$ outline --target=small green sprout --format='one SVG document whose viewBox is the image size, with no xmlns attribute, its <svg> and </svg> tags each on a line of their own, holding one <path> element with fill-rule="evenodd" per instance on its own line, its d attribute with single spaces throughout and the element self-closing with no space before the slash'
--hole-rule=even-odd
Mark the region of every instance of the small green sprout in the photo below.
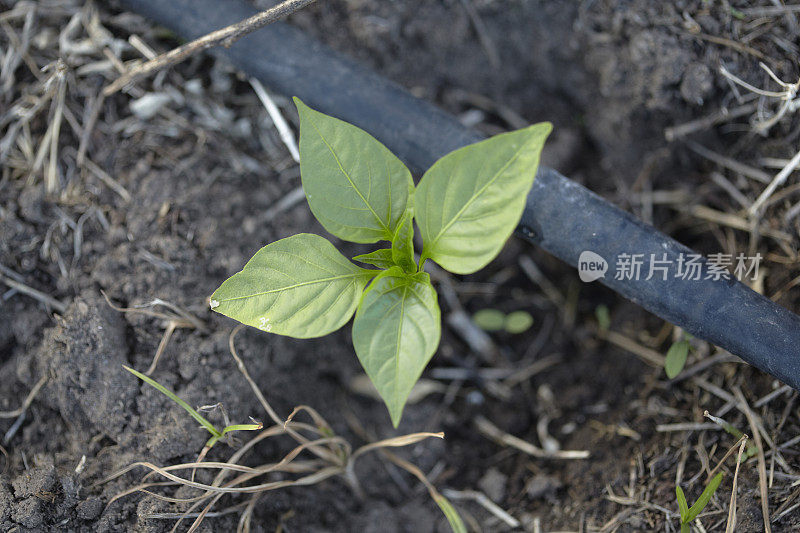
<svg viewBox="0 0 800 533">
<path fill-rule="evenodd" d="M 678 503 L 681 522 L 681 526 L 680 533 L 690 533 L 690 523 L 695 520 L 707 505 L 718 488 L 725 473 L 720 472 L 713 477 L 705 488 L 695 503 L 690 508 L 683 491 L 679 485 L 676 485 L 676 494 Z"/>
<path fill-rule="evenodd" d="M 341 328 L 355 314 L 351 339 L 360 362 L 386 404 L 395 427 L 399 424 L 407 398 L 438 346 L 441 335 L 441 315 L 436 292 L 424 267 L 428 258 L 454 274 L 470 274 L 488 265 L 498 254 L 520 220 L 538 166 L 540 151 L 553 126 L 543 122 L 455 150 L 432 164 L 416 186 L 407 167 L 379 141 L 357 127 L 314 110 L 295 98 L 300 120 L 300 167 L 302 184 L 311 211 L 328 232 L 343 240 L 358 243 L 388 242 L 384 247 L 352 259 L 379 269 L 357 267 L 322 236 L 304 233 L 279 240 L 260 249 L 240 271 L 224 282 L 209 298 L 212 310 L 266 332 L 298 338 L 321 337 Z M 418 262 L 414 253 L 415 223 L 424 245 Z"/>
<path fill-rule="evenodd" d="M 668 350 L 666 355 L 664 364 L 667 377 L 672 379 L 679 375 L 685 366 L 691 346 L 690 341 L 692 336 L 684 332 L 682 339 L 673 343 Z"/>
<path fill-rule="evenodd" d="M 609 309 L 605 304 L 601 304 L 596 307 L 595 312 L 595 316 L 599 329 L 603 332 L 607 332 L 611 325 L 611 321 Z"/>
<path fill-rule="evenodd" d="M 488 332 L 503 331 L 513 334 L 518 334 L 527 331 L 532 325 L 534 321 L 533 317 L 526 311 L 522 310 L 514 311 L 506 315 L 506 314 L 499 310 L 487 308 L 477 311 L 472 318 L 474 323 L 483 330 Z"/>
<path fill-rule="evenodd" d="M 263 429 L 263 425 L 259 423 L 255 424 L 240 424 L 228 425 L 220 431 L 209 421 L 187 403 L 171 391 L 151 378 L 127 366 L 123 365 L 125 369 L 137 377 L 158 390 L 179 405 L 185 410 L 207 430 L 212 436 L 207 442 L 205 446 L 206 450 L 210 449 L 220 440 L 225 438 L 228 433 L 235 431 L 255 431 Z"/>
<path fill-rule="evenodd" d="M 507 316 L 506 315 L 504 326 L 505 331 L 512 334 L 517 334 L 525 332 L 533 325 L 534 319 L 527 311 L 521 310 L 510 312 Z"/>
</svg>

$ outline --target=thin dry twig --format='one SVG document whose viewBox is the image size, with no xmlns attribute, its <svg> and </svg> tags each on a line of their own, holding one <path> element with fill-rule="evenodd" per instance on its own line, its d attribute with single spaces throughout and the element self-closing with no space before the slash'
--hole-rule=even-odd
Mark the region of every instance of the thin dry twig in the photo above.
<svg viewBox="0 0 800 533">
<path fill-rule="evenodd" d="M 0 411 L 0 418 L 13 418 L 19 416 L 26 411 L 47 381 L 48 381 L 48 376 L 44 374 L 37 382 L 31 390 L 19 408 L 12 411 Z"/>
<path fill-rule="evenodd" d="M 657 368 L 664 368 L 665 357 L 660 353 L 652 349 L 638 343 L 626 336 L 617 332 L 610 330 L 597 332 L 599 337 L 637 356 L 645 362 Z"/>
<path fill-rule="evenodd" d="M 751 429 L 757 450 L 759 481 L 760 495 L 763 521 L 765 533 L 771 533 L 771 528 L 767 487 L 767 480 L 765 456 L 761 436 L 753 414 L 740 388 L 736 387 L 734 391 L 736 398 L 743 409 Z"/>
<path fill-rule="evenodd" d="M 686 146 L 699 155 L 721 166 L 755 180 L 764 183 L 769 183 L 771 178 L 767 173 L 761 170 L 739 162 L 735 160 L 717 153 L 694 141 L 687 141 Z"/>
<path fill-rule="evenodd" d="M 161 55 L 125 73 L 103 90 L 103 95 L 108 97 L 136 80 L 169 66 L 176 64 L 199 52 L 219 45 L 229 47 L 242 37 L 282 18 L 314 2 L 316 0 L 286 0 L 280 4 L 237 23 L 215 31 Z"/>
<path fill-rule="evenodd" d="M 5 475 L 8 471 L 10 467 L 10 463 L 11 463 L 10 457 L 7 451 L 4 447 L 0 446 L 0 453 L 5 457 L 4 466 L 3 470 L 0 473 L 0 475 Z"/>
<path fill-rule="evenodd" d="M 35 299 L 36 299 L 49 306 L 59 313 L 64 314 L 68 305 L 42 292 L 32 288 L 1 273 L 0 274 L 0 281 L 12 288 Z"/>
<path fill-rule="evenodd" d="M 490 500 L 486 495 L 481 492 L 472 490 L 462 491 L 458 491 L 450 489 L 443 489 L 444 496 L 453 500 L 470 500 L 474 501 L 483 507 L 510 527 L 515 529 L 521 526 L 520 522 L 499 506 Z"/>
<path fill-rule="evenodd" d="M 292 158 L 296 163 L 300 162 L 299 150 L 293 132 L 268 93 L 260 81 L 254 78 L 250 78 L 249 81 L 259 99 L 265 108 L 273 123 L 277 130 L 282 141 L 288 150 Z"/>
<path fill-rule="evenodd" d="M 707 116 L 664 129 L 664 135 L 667 141 L 672 141 L 688 135 L 694 132 L 708 129 L 718 124 L 732 120 L 752 113 L 757 110 L 757 104 L 754 102 L 749 102 L 733 109 L 722 109 Z"/>
<path fill-rule="evenodd" d="M 791 174 L 800 164 L 800 151 L 798 151 L 789 162 L 789 163 L 780 170 L 765 189 L 759 196 L 756 201 L 752 204 L 748 210 L 748 213 L 752 216 L 758 213 L 762 206 L 766 202 L 779 186 L 781 186 Z"/>
<path fill-rule="evenodd" d="M 589 450 L 558 450 L 550 452 L 512 435 L 505 432 L 500 429 L 483 416 L 478 416 L 474 421 L 477 428 L 481 433 L 503 445 L 509 446 L 530 455 L 538 458 L 551 459 L 587 459 L 590 455 Z"/>
<path fill-rule="evenodd" d="M 734 475 L 733 483 L 725 533 L 732 533 L 735 531 L 736 521 L 736 507 L 737 493 L 738 475 L 741 462 L 741 458 L 745 448 L 747 440 L 746 434 L 740 441 L 736 464 Z"/>
</svg>

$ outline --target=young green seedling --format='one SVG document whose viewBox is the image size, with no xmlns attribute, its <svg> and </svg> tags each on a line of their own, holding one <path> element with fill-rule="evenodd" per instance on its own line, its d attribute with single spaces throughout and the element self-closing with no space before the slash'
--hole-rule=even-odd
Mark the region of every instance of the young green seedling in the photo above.
<svg viewBox="0 0 800 533">
<path fill-rule="evenodd" d="M 684 493 L 679 485 L 676 485 L 676 494 L 678 503 L 681 522 L 680 533 L 690 533 L 690 523 L 695 520 L 707 505 L 718 488 L 724 475 L 721 471 L 713 478 L 705 488 L 698 499 L 693 506 L 689 507 Z"/>
<path fill-rule="evenodd" d="M 241 270 L 223 283 L 210 298 L 212 310 L 264 331 L 299 338 L 321 337 L 340 328 L 355 314 L 352 337 L 357 357 L 386 404 L 395 428 L 399 423 L 408 395 L 438 346 L 441 332 L 438 298 L 423 264 L 429 259 L 455 274 L 470 274 L 486 266 L 498 253 L 520 220 L 538 165 L 540 152 L 552 126 L 546 122 L 497 136 L 446 154 L 424 173 L 416 188 L 407 167 L 376 139 L 357 127 L 313 110 L 295 98 L 300 118 L 300 166 L 302 183 L 311 211 L 327 231 L 341 239 L 357 243 L 389 242 L 387 246 L 352 259 L 379 269 L 357 267 L 321 236 L 303 233 L 274 242 L 260 249 Z M 414 222 L 422 237 L 423 245 L 420 261 L 416 262 L 413 248 Z"/>
<path fill-rule="evenodd" d="M 179 405 L 205 428 L 212 435 L 207 442 L 204 448 L 204 456 L 206 451 L 211 449 L 218 441 L 225 438 L 228 433 L 235 431 L 256 431 L 263 428 L 263 424 L 239 424 L 229 425 L 220 430 L 187 403 L 171 391 L 153 379 L 129 367 L 122 365 L 125 369 L 140 379 L 158 390 Z"/>
</svg>

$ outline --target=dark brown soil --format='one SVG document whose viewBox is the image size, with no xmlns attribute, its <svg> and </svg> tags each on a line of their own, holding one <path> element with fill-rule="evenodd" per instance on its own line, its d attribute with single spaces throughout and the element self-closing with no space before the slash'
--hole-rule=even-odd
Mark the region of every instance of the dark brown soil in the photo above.
<svg viewBox="0 0 800 533">
<path fill-rule="evenodd" d="M 299 174 L 248 84 L 224 63 L 200 56 L 138 85 L 140 92 L 106 100 L 86 152 L 89 160 L 126 189 L 128 202 L 76 159 L 81 132 L 98 91 L 116 74 L 110 64 L 92 71 L 85 66 L 108 59 L 103 50 L 126 61 L 142 55 L 125 43 L 133 33 L 161 52 L 177 45 L 174 36 L 117 7 L 54 0 L 37 2 L 27 31 L 24 16 L 0 17 L 0 57 L 30 35 L 30 51 L 0 77 L 0 142 L 18 119 L 10 110 L 43 98 L 45 74 L 33 70 L 61 57 L 67 64 L 67 116 L 59 140 L 57 190 L 45 193 L 45 166 L 34 164 L 39 144 L 50 123 L 47 104 L 0 153 L 0 274 L 66 303 L 63 313 L 14 289 L 0 295 L 0 411 L 14 411 L 44 375 L 47 381 L 21 419 L 0 417 L 1 444 L 0 531 L 167 531 L 175 521 L 148 516 L 183 509 L 140 493 L 106 504 L 142 478 L 138 470 L 98 486 L 97 481 L 138 460 L 165 466 L 195 460 L 208 435 L 176 405 L 121 367 L 148 368 L 167 326 L 159 317 L 113 310 L 100 291 L 118 306 L 132 308 L 160 300 L 183 308 L 201 321 L 204 328 L 177 329 L 152 376 L 195 407 L 222 402 L 232 422 L 266 418 L 227 349 L 233 322 L 210 312 L 205 298 L 262 245 L 301 231 L 324 233 L 303 202 L 274 216 L 269 209 L 299 185 Z M 483 492 L 529 531 L 677 531 L 676 479 L 693 502 L 705 486 L 704 467 L 714 466 L 737 439 L 716 429 L 659 432 L 659 424 L 704 423 L 703 410 L 718 414 L 746 433 L 752 433 L 746 418 L 725 397 L 740 387 L 751 406 L 781 384 L 740 362 L 720 362 L 676 383 L 598 331 L 594 312 L 600 304 L 611 308 L 611 329 L 641 350 L 665 354 L 672 336 L 669 326 L 598 285 L 582 285 L 572 268 L 513 238 L 498 259 L 477 275 L 452 280 L 460 304 L 470 313 L 486 307 L 531 312 L 536 323 L 526 334 L 493 336 L 500 355 L 489 365 L 446 325 L 442 345 L 424 377 L 443 386 L 406 409 L 400 429 L 393 430 L 383 404 L 350 389 L 360 371 L 346 328 L 326 338 L 300 341 L 246 329 L 237 338 L 237 348 L 251 373 L 281 417 L 302 403 L 316 408 L 348 441 L 363 443 L 347 420 L 353 418 L 379 438 L 420 431 L 445 431 L 445 441 L 424 441 L 397 452 L 423 469 L 439 489 Z M 686 206 L 701 205 L 738 216 L 740 206 L 708 176 L 720 170 L 751 201 L 765 186 L 698 158 L 682 141 L 666 142 L 663 129 L 740 104 L 732 85 L 717 72 L 720 64 L 757 87 L 769 83 L 757 63 L 762 58 L 784 81 L 796 81 L 799 37 L 795 16 L 742 16 L 740 9 L 773 2 L 650 2 L 646 0 L 320 2 L 290 21 L 490 134 L 547 119 L 556 125 L 544 161 L 702 252 L 758 251 L 768 258 L 758 289 L 798 313 L 800 293 L 789 283 L 799 275 L 797 220 L 783 217 L 798 199 L 790 194 L 767 210 L 764 223 L 791 236 L 788 242 L 759 237 L 697 217 Z M 367 496 L 360 502 L 340 478 L 309 487 L 270 492 L 259 501 L 252 522 L 255 531 L 447 531 L 443 516 L 417 481 L 376 456 L 366 456 L 355 469 Z M 800 515 L 788 510 L 797 503 L 799 413 L 794 392 L 787 391 L 753 410 L 780 451 L 766 447 L 772 532 L 800 529 Z M 765 157 L 790 158 L 796 149 L 797 120 L 789 115 L 764 136 L 753 134 L 746 118 L 692 132 L 691 139 L 753 167 Z M 563 450 L 589 450 L 586 460 L 540 459 L 490 440 L 475 428 L 478 417 L 538 447 L 553 438 Z M 742 465 L 738 480 L 737 532 L 764 531 L 755 457 Z M 735 463 L 728 459 L 725 480 L 702 520 L 706 531 L 724 531 Z M 110 37 L 84 53 L 59 49 L 58 35 L 74 16 L 81 22 L 70 40 L 90 39 L 93 15 Z M 457 501 L 472 530 L 504 531 L 512 529 L 475 502 Z M 549 357 L 558 362 L 530 377 L 510 382 L 487 378 L 486 368 L 521 370 Z M 533 258 L 561 299 L 532 282 L 518 262 L 521 255 Z M 150 117 L 129 106 L 146 92 L 167 95 L 166 103 Z M 201 531 L 234 531 L 238 513 L 206 518 Z M 247 460 L 254 465 L 277 460 L 279 447 L 265 444 Z M 714 347 L 696 339 L 689 368 L 715 353 Z M 652 191 L 674 194 L 675 201 L 640 200 Z M 208 458 L 223 461 L 232 450 L 219 443 Z M 454 369 L 464 378 L 455 382 L 436 377 Z M 296 121 L 289 104 L 278 99 L 287 120 Z M 28 5 L 0 0 L 2 10 Z M 216 510 L 242 502 L 226 497 Z M 222 425 L 219 409 L 208 416 Z"/>
</svg>

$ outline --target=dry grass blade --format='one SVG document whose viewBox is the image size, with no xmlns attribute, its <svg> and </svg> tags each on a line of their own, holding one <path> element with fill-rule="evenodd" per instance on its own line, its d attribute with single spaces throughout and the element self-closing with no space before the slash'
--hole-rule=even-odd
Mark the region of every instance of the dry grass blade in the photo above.
<svg viewBox="0 0 800 533">
<path fill-rule="evenodd" d="M 739 162 L 735 160 L 717 153 L 694 141 L 686 141 L 687 147 L 697 154 L 721 166 L 762 183 L 769 183 L 771 179 L 768 173 L 761 170 Z"/>
<path fill-rule="evenodd" d="M 244 377 L 250 386 L 253 392 L 261 404 L 265 411 L 275 424 L 283 426 L 283 422 L 269 403 L 255 382 L 250 375 L 235 348 L 235 336 L 246 326 L 242 325 L 237 325 L 232 331 L 229 337 L 229 352 L 237 364 L 237 368 Z"/>
<path fill-rule="evenodd" d="M 551 452 L 545 450 L 519 438 L 502 431 L 483 416 L 477 416 L 474 422 L 477 428 L 481 433 L 502 445 L 509 446 L 530 455 L 538 458 L 555 459 L 587 459 L 590 455 L 589 450 L 558 450 Z"/>
<path fill-rule="evenodd" d="M 19 292 L 20 293 L 25 294 L 47 305 L 59 313 L 64 314 L 68 305 L 42 292 L 32 288 L 1 273 L 0 274 L 0 281 Z"/>
<path fill-rule="evenodd" d="M 746 443 L 749 438 L 748 435 L 743 435 L 726 453 L 718 463 L 707 475 L 707 481 L 710 481 L 716 473 L 721 467 L 724 463 L 726 459 L 732 455 L 737 449 L 737 448 L 741 450 Z M 738 462 L 741 458 L 741 451 L 737 460 L 737 470 L 738 468 Z"/>
<path fill-rule="evenodd" d="M 21 406 L 17 409 L 10 411 L 0 411 L 0 418 L 14 418 L 19 416 L 26 411 L 47 381 L 48 381 L 48 376 L 44 374 L 37 382 L 26 397 Z"/>
<path fill-rule="evenodd" d="M 741 463 L 741 458 L 745 448 L 747 439 L 745 435 L 740 441 L 733 481 L 731 497 L 729 505 L 729 508 L 725 533 L 732 533 L 735 531 L 736 521 L 736 499 L 739 468 Z"/>
<path fill-rule="evenodd" d="M 250 524 L 254 509 L 257 503 L 261 496 L 260 494 L 255 494 L 245 506 L 245 511 L 241 515 L 237 527 L 237 533 L 250 533 Z"/>
<path fill-rule="evenodd" d="M 362 454 L 375 449 L 391 447 L 404 447 L 421 441 L 430 438 L 435 438 L 444 439 L 444 432 L 439 432 L 435 433 L 429 432 L 420 432 L 387 439 L 371 443 L 358 448 L 352 455 L 350 460 L 353 461 Z"/>
<path fill-rule="evenodd" d="M 648 364 L 657 368 L 663 368 L 665 363 L 665 357 L 661 353 L 638 343 L 626 336 L 617 332 L 610 330 L 605 330 L 598 333 L 601 338 L 637 356 Z"/>
<path fill-rule="evenodd" d="M 765 533 L 771 533 L 771 527 L 767 487 L 767 480 L 766 465 L 763 445 L 759 429 L 754 416 L 740 388 L 734 388 L 734 393 L 740 405 L 743 409 L 751 429 L 757 450 L 759 482 L 761 505 Z"/>
<path fill-rule="evenodd" d="M 296 163 L 300 163 L 299 149 L 293 133 L 288 124 L 281 114 L 280 111 L 261 83 L 261 82 L 254 78 L 250 78 L 249 81 L 259 99 L 262 103 L 267 111 L 274 125 L 278 131 L 280 137 L 290 154 L 292 158 Z"/>
<path fill-rule="evenodd" d="M 189 463 L 163 468 L 149 462 L 136 462 L 131 467 L 145 467 L 173 482 L 190 487 L 206 491 L 218 493 L 253 493 L 298 484 L 310 484 L 310 479 L 315 479 L 319 473 L 335 470 L 331 475 L 343 472 L 343 467 L 330 467 L 324 468 L 309 476 L 295 480 L 286 480 L 276 481 L 241 487 L 235 485 L 239 483 L 270 472 L 279 471 L 289 463 L 309 445 L 300 445 L 293 450 L 278 463 L 268 465 L 246 471 L 246 475 L 235 478 L 233 483 L 223 486 L 217 486 L 201 483 L 172 474 L 170 470 L 189 468 L 195 468 L 199 465 L 205 465 L 209 463 Z M 323 444 L 327 439 L 320 439 L 312 444 Z M 232 469 L 226 462 L 224 469 Z"/>
<path fill-rule="evenodd" d="M 4 463 L 4 467 L 0 475 L 5 475 L 9 469 L 10 467 L 10 458 L 8 453 L 4 447 L 0 446 L 0 453 L 4 456 L 5 460 Z"/>
<path fill-rule="evenodd" d="M 445 497 L 455 500 L 471 500 L 476 502 L 502 521 L 511 528 L 517 528 L 521 525 L 519 521 L 513 517 L 500 507 L 489 499 L 485 494 L 477 491 L 458 491 L 447 489 L 443 490 Z"/>
<path fill-rule="evenodd" d="M 139 78 L 149 75 L 168 66 L 176 64 L 201 51 L 220 45 L 228 47 L 242 37 L 284 17 L 314 2 L 316 0 L 287 0 L 274 7 L 259 13 L 247 19 L 208 34 L 159 56 L 127 72 L 103 90 L 104 96 L 110 96 Z"/>
<path fill-rule="evenodd" d="M 759 196 L 756 201 L 752 204 L 748 210 L 748 212 L 751 216 L 756 214 L 779 186 L 783 184 L 789 176 L 800 164 L 800 151 L 798 151 L 789 162 L 775 176 L 764 191 Z"/>
</svg>

